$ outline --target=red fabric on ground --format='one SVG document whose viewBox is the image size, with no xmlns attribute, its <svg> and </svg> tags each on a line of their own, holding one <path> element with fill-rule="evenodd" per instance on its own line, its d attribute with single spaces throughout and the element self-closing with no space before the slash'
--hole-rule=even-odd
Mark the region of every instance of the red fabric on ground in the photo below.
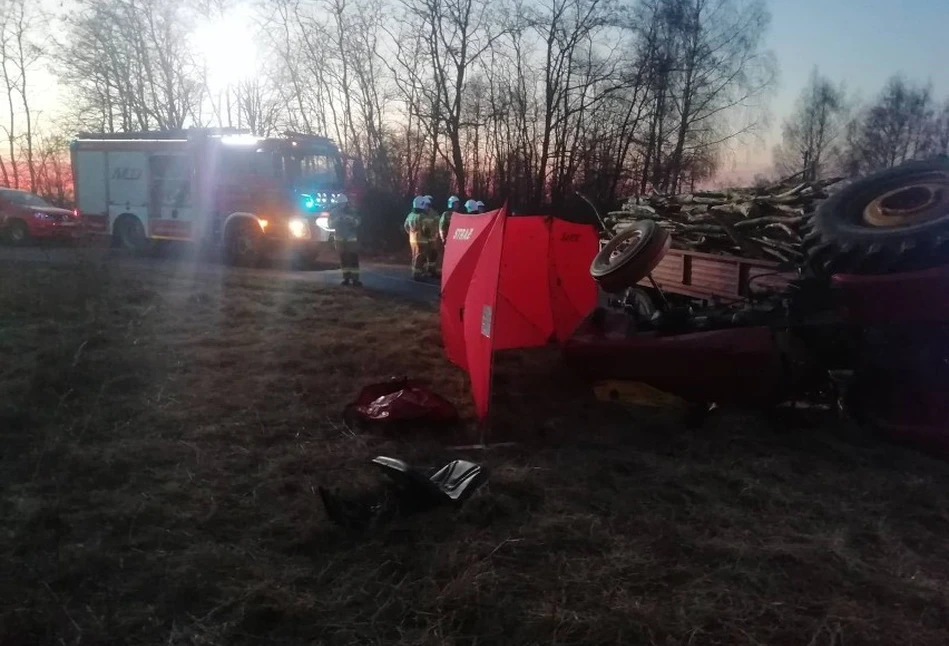
<svg viewBox="0 0 949 646">
<path fill-rule="evenodd" d="M 433 391 L 426 382 L 406 379 L 403 378 L 369 385 L 363 388 L 356 400 L 347 407 L 346 413 L 355 417 L 361 421 L 370 422 L 422 421 L 445 422 L 457 420 L 457 411 L 451 403 Z"/>
</svg>

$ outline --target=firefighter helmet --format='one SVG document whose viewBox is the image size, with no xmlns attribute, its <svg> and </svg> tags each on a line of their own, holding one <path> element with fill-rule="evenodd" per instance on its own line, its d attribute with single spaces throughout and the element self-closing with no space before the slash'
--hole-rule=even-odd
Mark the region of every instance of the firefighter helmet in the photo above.
<svg viewBox="0 0 949 646">
<path fill-rule="evenodd" d="M 475 199 L 470 199 L 464 203 L 465 208 L 468 213 L 477 213 L 478 209 L 478 203 Z"/>
<path fill-rule="evenodd" d="M 459 205 L 461 201 L 458 196 L 452 195 L 448 200 L 447 205 L 448 209 L 452 209 Z"/>
</svg>

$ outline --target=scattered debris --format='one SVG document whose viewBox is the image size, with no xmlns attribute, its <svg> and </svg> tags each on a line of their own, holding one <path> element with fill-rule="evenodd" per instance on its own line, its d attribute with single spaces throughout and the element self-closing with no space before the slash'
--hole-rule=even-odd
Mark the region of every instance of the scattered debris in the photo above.
<svg viewBox="0 0 949 646">
<path fill-rule="evenodd" d="M 439 423 L 447 423 L 455 421 L 458 417 L 458 412 L 453 404 L 433 391 L 425 381 L 405 378 L 394 378 L 386 382 L 372 384 L 364 387 L 355 401 L 347 406 L 344 412 L 344 418 L 350 421 L 366 423 L 387 423 L 405 421 L 425 421 Z"/>
<path fill-rule="evenodd" d="M 643 382 L 615 381 L 605 381 L 594 384 L 594 393 L 599 401 L 618 403 L 624 406 L 640 406 L 684 409 L 688 408 L 688 403 L 683 399 L 670 393 L 663 391 Z"/>
<path fill-rule="evenodd" d="M 405 516 L 430 510 L 436 507 L 446 505 L 460 506 L 485 482 L 486 474 L 482 467 L 476 463 L 455 459 L 429 475 L 396 458 L 377 456 L 371 462 L 379 467 L 387 477 L 387 484 L 378 490 L 367 493 L 344 496 L 320 486 L 319 491 L 322 502 L 329 518 L 339 526 L 353 530 L 364 530 L 384 524 L 397 516 Z"/>
<path fill-rule="evenodd" d="M 673 248 L 719 254 L 733 254 L 751 258 L 784 262 L 799 262 L 803 257 L 801 227 L 813 214 L 819 201 L 829 197 L 828 189 L 844 179 L 836 178 L 793 184 L 786 182 L 763 188 L 739 188 L 674 195 L 653 194 L 629 198 L 620 211 L 609 212 L 606 222 L 612 235 L 621 232 L 638 220 L 649 219 L 670 231 Z"/>
</svg>

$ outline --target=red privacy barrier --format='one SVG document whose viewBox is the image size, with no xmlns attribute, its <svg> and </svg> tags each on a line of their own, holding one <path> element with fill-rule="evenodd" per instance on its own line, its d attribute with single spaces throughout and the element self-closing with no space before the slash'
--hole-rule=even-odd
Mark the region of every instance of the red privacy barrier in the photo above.
<svg viewBox="0 0 949 646">
<path fill-rule="evenodd" d="M 565 341 L 597 303 L 597 288 L 589 273 L 590 264 L 598 249 L 598 237 L 594 226 L 566 222 L 547 216 L 510 216 L 504 208 L 483 214 L 458 215 L 452 219 L 443 261 L 441 306 L 440 312 L 443 340 L 449 360 L 469 372 L 477 415 L 482 420 L 488 415 L 493 350 L 542 346 L 552 341 Z"/>
</svg>

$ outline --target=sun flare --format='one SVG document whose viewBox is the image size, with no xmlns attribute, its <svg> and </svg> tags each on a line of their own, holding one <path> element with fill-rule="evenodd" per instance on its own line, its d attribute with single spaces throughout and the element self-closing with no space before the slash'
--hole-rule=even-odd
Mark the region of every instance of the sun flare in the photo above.
<svg viewBox="0 0 949 646">
<path fill-rule="evenodd" d="M 199 25 L 192 33 L 192 41 L 199 58 L 199 62 L 207 68 L 208 82 L 212 89 L 220 89 L 256 76 L 257 48 L 252 27 L 253 21 L 249 8 L 234 8 L 225 15 Z"/>
</svg>

